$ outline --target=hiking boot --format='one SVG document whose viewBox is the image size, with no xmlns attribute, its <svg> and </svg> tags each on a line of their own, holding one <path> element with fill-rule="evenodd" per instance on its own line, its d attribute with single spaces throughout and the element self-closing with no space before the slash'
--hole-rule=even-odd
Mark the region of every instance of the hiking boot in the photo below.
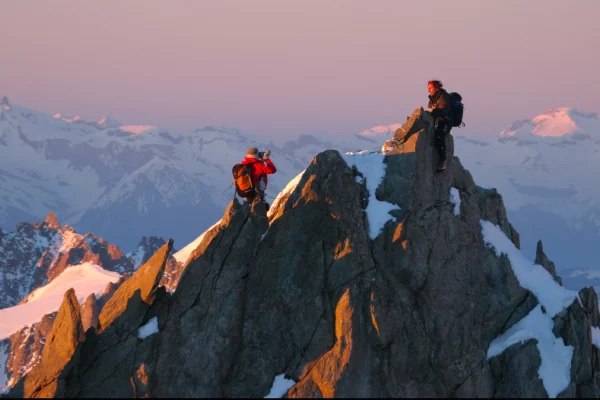
<svg viewBox="0 0 600 400">
<path fill-rule="evenodd" d="M 447 162 L 445 161 L 444 161 L 440 163 L 438 167 L 438 172 L 442 172 L 446 170 L 447 166 Z"/>
</svg>

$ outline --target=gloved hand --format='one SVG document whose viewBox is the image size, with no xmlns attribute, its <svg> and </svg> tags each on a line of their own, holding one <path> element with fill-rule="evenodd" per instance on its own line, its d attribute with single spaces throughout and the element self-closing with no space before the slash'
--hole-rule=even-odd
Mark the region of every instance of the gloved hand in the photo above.
<svg viewBox="0 0 600 400">
<path fill-rule="evenodd" d="M 271 152 L 270 150 L 269 150 L 265 152 L 263 156 L 263 159 L 269 159 Z"/>
</svg>

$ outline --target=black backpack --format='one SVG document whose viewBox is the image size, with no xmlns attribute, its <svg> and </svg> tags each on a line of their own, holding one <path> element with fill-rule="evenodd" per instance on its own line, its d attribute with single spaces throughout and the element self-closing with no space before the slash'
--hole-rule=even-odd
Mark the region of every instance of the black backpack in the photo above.
<svg viewBox="0 0 600 400">
<path fill-rule="evenodd" d="M 462 102 L 462 97 L 459 93 L 453 92 L 449 94 L 451 105 L 452 127 L 458 127 L 465 126 L 463 120 L 464 106 Z"/>
<path fill-rule="evenodd" d="M 232 169 L 233 178 L 235 185 L 237 194 L 242 198 L 246 198 L 250 197 L 255 194 L 255 190 L 254 186 L 252 182 L 252 166 L 249 164 L 236 164 Z"/>
</svg>

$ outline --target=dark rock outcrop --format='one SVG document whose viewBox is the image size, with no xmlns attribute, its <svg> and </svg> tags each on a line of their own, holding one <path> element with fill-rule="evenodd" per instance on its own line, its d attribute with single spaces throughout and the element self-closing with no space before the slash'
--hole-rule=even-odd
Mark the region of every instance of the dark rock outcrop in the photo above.
<svg viewBox="0 0 600 400">
<path fill-rule="evenodd" d="M 156 251 L 163 246 L 166 242 L 163 238 L 154 236 L 143 236 L 136 248 L 131 252 L 126 255 L 134 260 L 134 269 L 138 268 L 146 262 Z"/>
<path fill-rule="evenodd" d="M 540 239 L 537 244 L 536 250 L 536 254 L 535 263 L 545 268 L 553 277 L 556 282 L 562 285 L 562 280 L 560 276 L 557 275 L 555 263 L 551 261 L 544 252 L 542 242 Z"/>
<path fill-rule="evenodd" d="M 7 96 L 3 96 L 0 102 L 0 110 L 6 110 L 8 111 L 12 110 L 12 107 Z"/>
<path fill-rule="evenodd" d="M 143 236 L 136 248 L 131 252 L 126 255 L 134 261 L 134 270 L 144 263 L 163 246 L 166 242 L 163 238 L 154 236 Z M 164 286 L 168 292 L 173 292 L 178 284 L 184 265 L 170 255 L 165 266 L 165 270 L 160 283 L 159 286 Z M 177 250 L 173 249 L 174 254 Z"/>
<path fill-rule="evenodd" d="M 579 291 L 578 300 L 555 317 L 554 333 L 558 337 L 563 339 L 566 345 L 573 346 L 575 350 L 571 365 L 571 384 L 563 393 L 563 397 L 598 397 L 600 390 L 600 376 L 597 371 L 600 364 L 600 354 L 598 348 L 593 345 L 591 329 L 582 329 L 582 327 L 599 327 L 600 319 L 598 311 L 598 298 L 593 288 L 587 288 Z"/>
<path fill-rule="evenodd" d="M 529 314 L 539 304 L 534 294 L 521 287 L 506 255 L 497 256 L 485 243 L 480 221 L 495 223 L 517 248 L 521 238 L 508 221 L 501 196 L 496 191 L 478 187 L 453 153 L 453 138 L 448 136 L 449 169 L 442 174 L 436 172 L 437 154 L 434 148 L 431 116 L 418 109 L 398 133 L 407 140 L 402 147 L 385 145 L 385 174 L 373 196 L 366 181 L 374 176 L 353 166 L 334 150 L 317 155 L 297 185 L 267 217 L 261 203 L 241 204 L 234 200 L 225 212 L 221 224 L 211 229 L 189 258 L 173 296 L 157 288 L 171 244 L 162 249 L 116 291 L 100 312 L 98 331 L 90 330 L 64 375 L 66 397 L 263 397 L 268 393 L 275 376 L 283 374 L 296 382 L 287 397 L 540 397 L 548 395 L 539 374 L 541 356 L 535 339 L 512 345 L 499 355 L 487 359 L 491 342 Z M 600 323 L 596 294 L 592 289 L 581 291 L 579 299 L 554 317 L 554 334 L 572 348 L 571 383 L 560 395 L 599 396 L 598 350 L 593 346 L 591 329 Z M 372 221 L 365 211 L 371 201 L 390 202 L 398 207 L 374 239 L 369 234 Z M 159 331 L 140 339 L 137 330 L 157 318 Z M 457 215 L 449 190 L 456 189 L 462 201 Z"/>
</svg>

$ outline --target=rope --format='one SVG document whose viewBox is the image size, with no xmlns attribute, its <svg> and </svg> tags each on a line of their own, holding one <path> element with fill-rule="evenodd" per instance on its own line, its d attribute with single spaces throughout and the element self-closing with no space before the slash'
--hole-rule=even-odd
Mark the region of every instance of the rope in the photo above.
<svg viewBox="0 0 600 400">
<path fill-rule="evenodd" d="M 404 144 L 406 140 L 398 141 L 400 140 L 394 140 L 394 142 L 396 146 L 399 150 L 404 150 Z M 405 139 L 405 137 L 401 138 L 404 139 Z"/>
</svg>

